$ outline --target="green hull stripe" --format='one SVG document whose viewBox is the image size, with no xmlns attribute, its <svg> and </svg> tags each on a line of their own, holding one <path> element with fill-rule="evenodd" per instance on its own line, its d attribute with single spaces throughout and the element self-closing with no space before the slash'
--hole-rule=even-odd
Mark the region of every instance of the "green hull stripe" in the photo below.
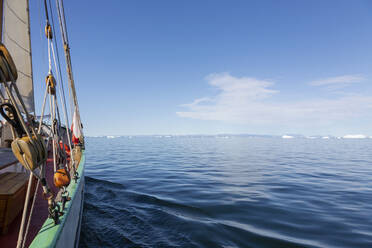
<svg viewBox="0 0 372 248">
<path fill-rule="evenodd" d="M 57 225 L 55 225 L 53 220 L 48 218 L 44 223 L 42 227 L 33 241 L 29 247 L 32 248 L 55 247 L 56 243 L 63 228 L 65 224 L 66 219 L 69 213 L 71 206 L 75 199 L 77 188 L 78 190 L 81 180 L 84 176 L 85 153 L 86 152 L 82 151 L 81 159 L 77 170 L 79 174 L 80 179 L 75 184 L 75 180 L 71 180 L 71 182 L 67 189 L 71 198 L 71 200 L 67 202 L 65 207 L 64 214 L 60 218 L 60 223 Z"/>
</svg>

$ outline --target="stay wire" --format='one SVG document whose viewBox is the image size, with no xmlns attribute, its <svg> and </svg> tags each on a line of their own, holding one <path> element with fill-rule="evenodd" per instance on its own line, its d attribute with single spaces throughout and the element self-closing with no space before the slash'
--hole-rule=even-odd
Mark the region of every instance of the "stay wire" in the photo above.
<svg viewBox="0 0 372 248">
<path fill-rule="evenodd" d="M 47 24 L 49 24 L 49 17 L 48 12 L 47 1 L 45 0 L 44 1 L 45 14 L 46 18 Z"/>
<path fill-rule="evenodd" d="M 66 65 L 68 68 L 69 79 L 71 84 L 71 90 L 69 86 L 69 95 L 72 99 L 70 107 L 72 112 L 77 111 L 78 116 L 80 117 L 80 114 L 76 93 L 74 95 L 73 90 L 75 89 L 72 89 L 74 83 L 72 68 L 72 64 L 70 55 L 69 50 L 68 34 L 67 29 L 66 20 L 64 10 L 63 0 L 55 0 L 58 1 L 57 7 L 58 9 L 58 16 L 60 24 L 61 29 L 62 37 L 64 37 L 64 42 L 66 57 Z M 78 124 L 81 125 L 81 123 Z"/>
<path fill-rule="evenodd" d="M 66 101 L 65 102 L 66 97 L 65 96 L 65 92 L 63 80 L 61 66 L 60 58 L 59 54 L 59 50 L 57 46 L 58 42 L 58 39 L 56 35 L 55 36 L 55 44 L 54 42 L 55 51 L 57 59 L 58 71 L 59 76 L 59 80 L 61 84 L 61 88 L 63 99 L 64 100 L 63 103 L 65 109 L 67 110 Z M 51 16 L 52 30 L 54 31 L 57 29 L 55 29 L 53 13 L 52 8 L 51 9 Z M 68 115 L 66 115 L 67 122 L 67 126 L 69 124 L 68 117 Z M 52 6 L 51 4 L 51 0 L 49 0 L 49 5 Z M 57 7 L 58 9 L 58 6 Z M 55 61 L 55 58 L 54 59 Z"/>
<path fill-rule="evenodd" d="M 58 51 L 57 42 L 57 38 L 55 35 L 55 43 L 52 42 L 52 46 L 51 47 L 54 63 L 55 68 L 57 72 L 58 81 L 60 82 L 59 84 L 59 88 L 58 92 L 60 97 L 63 111 L 65 119 L 66 131 L 67 138 L 68 144 L 70 151 L 72 151 L 72 144 L 70 136 L 69 125 L 69 121 L 67 112 L 67 108 L 65 94 L 63 84 L 63 80 L 61 70 L 61 65 Z M 52 30 L 55 31 L 55 28 L 53 14 L 52 7 L 51 10 L 51 16 Z M 58 105 L 57 103 L 57 109 L 59 121 L 60 124 L 61 122 Z M 72 155 L 72 164 L 75 165 L 75 161 Z M 60 125 L 58 125 L 59 132 L 61 133 L 60 129 Z M 52 6 L 51 4 L 51 0 L 49 0 L 49 5 Z M 74 170 L 75 173 L 75 166 L 73 166 Z"/>
<path fill-rule="evenodd" d="M 62 104 L 64 108 L 64 111 L 66 111 L 65 120 L 66 118 L 66 123 L 67 129 L 69 126 L 69 122 L 67 112 L 67 108 L 65 99 L 65 93 L 63 80 L 61 66 L 60 58 L 59 54 L 59 50 L 57 45 L 58 43 L 58 39 L 56 35 L 55 36 L 55 43 L 53 43 L 54 47 L 54 50 L 52 46 L 52 50 L 53 56 L 55 66 L 57 71 L 57 75 L 59 76 L 60 87 L 60 91 L 62 91 L 62 97 L 60 93 L 60 97 L 64 100 L 62 100 Z M 50 8 L 51 18 L 52 30 L 55 31 L 56 31 L 54 21 L 54 17 L 52 7 Z M 51 0 L 49 0 L 49 5 L 52 6 Z M 56 62 L 56 58 L 57 56 L 57 60 Z M 58 69 L 57 67 L 58 64 Z"/>
<path fill-rule="evenodd" d="M 69 122 L 67 112 L 67 108 L 65 99 L 65 95 L 60 92 L 63 90 L 61 84 L 63 83 L 59 84 L 59 88 L 58 92 L 60 96 L 62 104 L 62 107 L 65 119 L 66 124 L 65 122 L 67 133 L 66 131 L 70 150 L 72 150 L 71 140 L 69 130 Z M 58 70 L 57 65 L 56 58 L 53 46 L 52 47 L 52 51 L 54 62 L 54 63 L 56 70 L 60 72 L 60 70 Z M 61 74 L 57 72 L 57 77 L 62 77 L 61 76 Z M 59 80 L 63 80 L 60 78 L 59 78 Z"/>
</svg>

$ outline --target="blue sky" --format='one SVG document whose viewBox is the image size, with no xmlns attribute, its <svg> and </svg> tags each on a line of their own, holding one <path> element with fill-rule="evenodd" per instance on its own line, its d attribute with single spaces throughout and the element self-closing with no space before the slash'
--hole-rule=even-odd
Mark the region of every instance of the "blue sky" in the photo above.
<svg viewBox="0 0 372 248">
<path fill-rule="evenodd" d="M 83 123 L 87 135 L 181 134 L 247 133 L 252 134 L 278 134 L 295 133 L 309 135 L 329 135 L 361 134 L 372 135 L 372 2 L 367 1 L 207 1 L 117 1 L 65 1 L 73 63 Z M 35 85 L 43 81 L 47 71 L 46 48 L 44 37 L 40 38 L 40 22 L 44 27 L 44 18 L 39 4 L 33 2 L 31 6 L 32 25 Z"/>
</svg>

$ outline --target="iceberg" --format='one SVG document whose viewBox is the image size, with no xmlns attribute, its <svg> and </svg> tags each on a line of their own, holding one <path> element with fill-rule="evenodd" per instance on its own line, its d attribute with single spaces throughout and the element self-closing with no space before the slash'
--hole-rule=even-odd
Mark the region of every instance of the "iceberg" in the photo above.
<svg viewBox="0 0 372 248">
<path fill-rule="evenodd" d="M 121 137 L 119 136 L 106 136 L 106 138 L 110 139 L 115 138 Z"/>
<path fill-rule="evenodd" d="M 344 139 L 363 139 L 367 138 L 367 136 L 362 134 L 358 134 L 352 135 L 354 134 L 351 134 L 343 136 Z"/>
<path fill-rule="evenodd" d="M 282 138 L 285 139 L 290 139 L 295 138 L 293 136 L 285 135 L 283 135 Z"/>
</svg>

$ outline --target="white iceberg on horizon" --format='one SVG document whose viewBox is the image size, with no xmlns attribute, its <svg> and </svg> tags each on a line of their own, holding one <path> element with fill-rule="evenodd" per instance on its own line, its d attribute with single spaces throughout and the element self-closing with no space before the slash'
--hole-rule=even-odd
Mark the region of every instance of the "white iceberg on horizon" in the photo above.
<svg viewBox="0 0 372 248">
<path fill-rule="evenodd" d="M 329 139 L 331 137 L 327 136 L 323 136 L 322 139 Z"/>
<path fill-rule="evenodd" d="M 295 138 L 293 136 L 285 135 L 283 135 L 282 138 L 285 139 L 290 139 Z"/>
<path fill-rule="evenodd" d="M 363 139 L 367 138 L 367 136 L 362 134 L 358 134 L 352 135 L 354 134 L 351 134 L 343 136 L 344 139 Z"/>
<path fill-rule="evenodd" d="M 110 136 L 106 136 L 106 138 L 110 139 L 115 138 L 119 138 L 121 136 L 116 136 L 108 135 Z"/>
</svg>

